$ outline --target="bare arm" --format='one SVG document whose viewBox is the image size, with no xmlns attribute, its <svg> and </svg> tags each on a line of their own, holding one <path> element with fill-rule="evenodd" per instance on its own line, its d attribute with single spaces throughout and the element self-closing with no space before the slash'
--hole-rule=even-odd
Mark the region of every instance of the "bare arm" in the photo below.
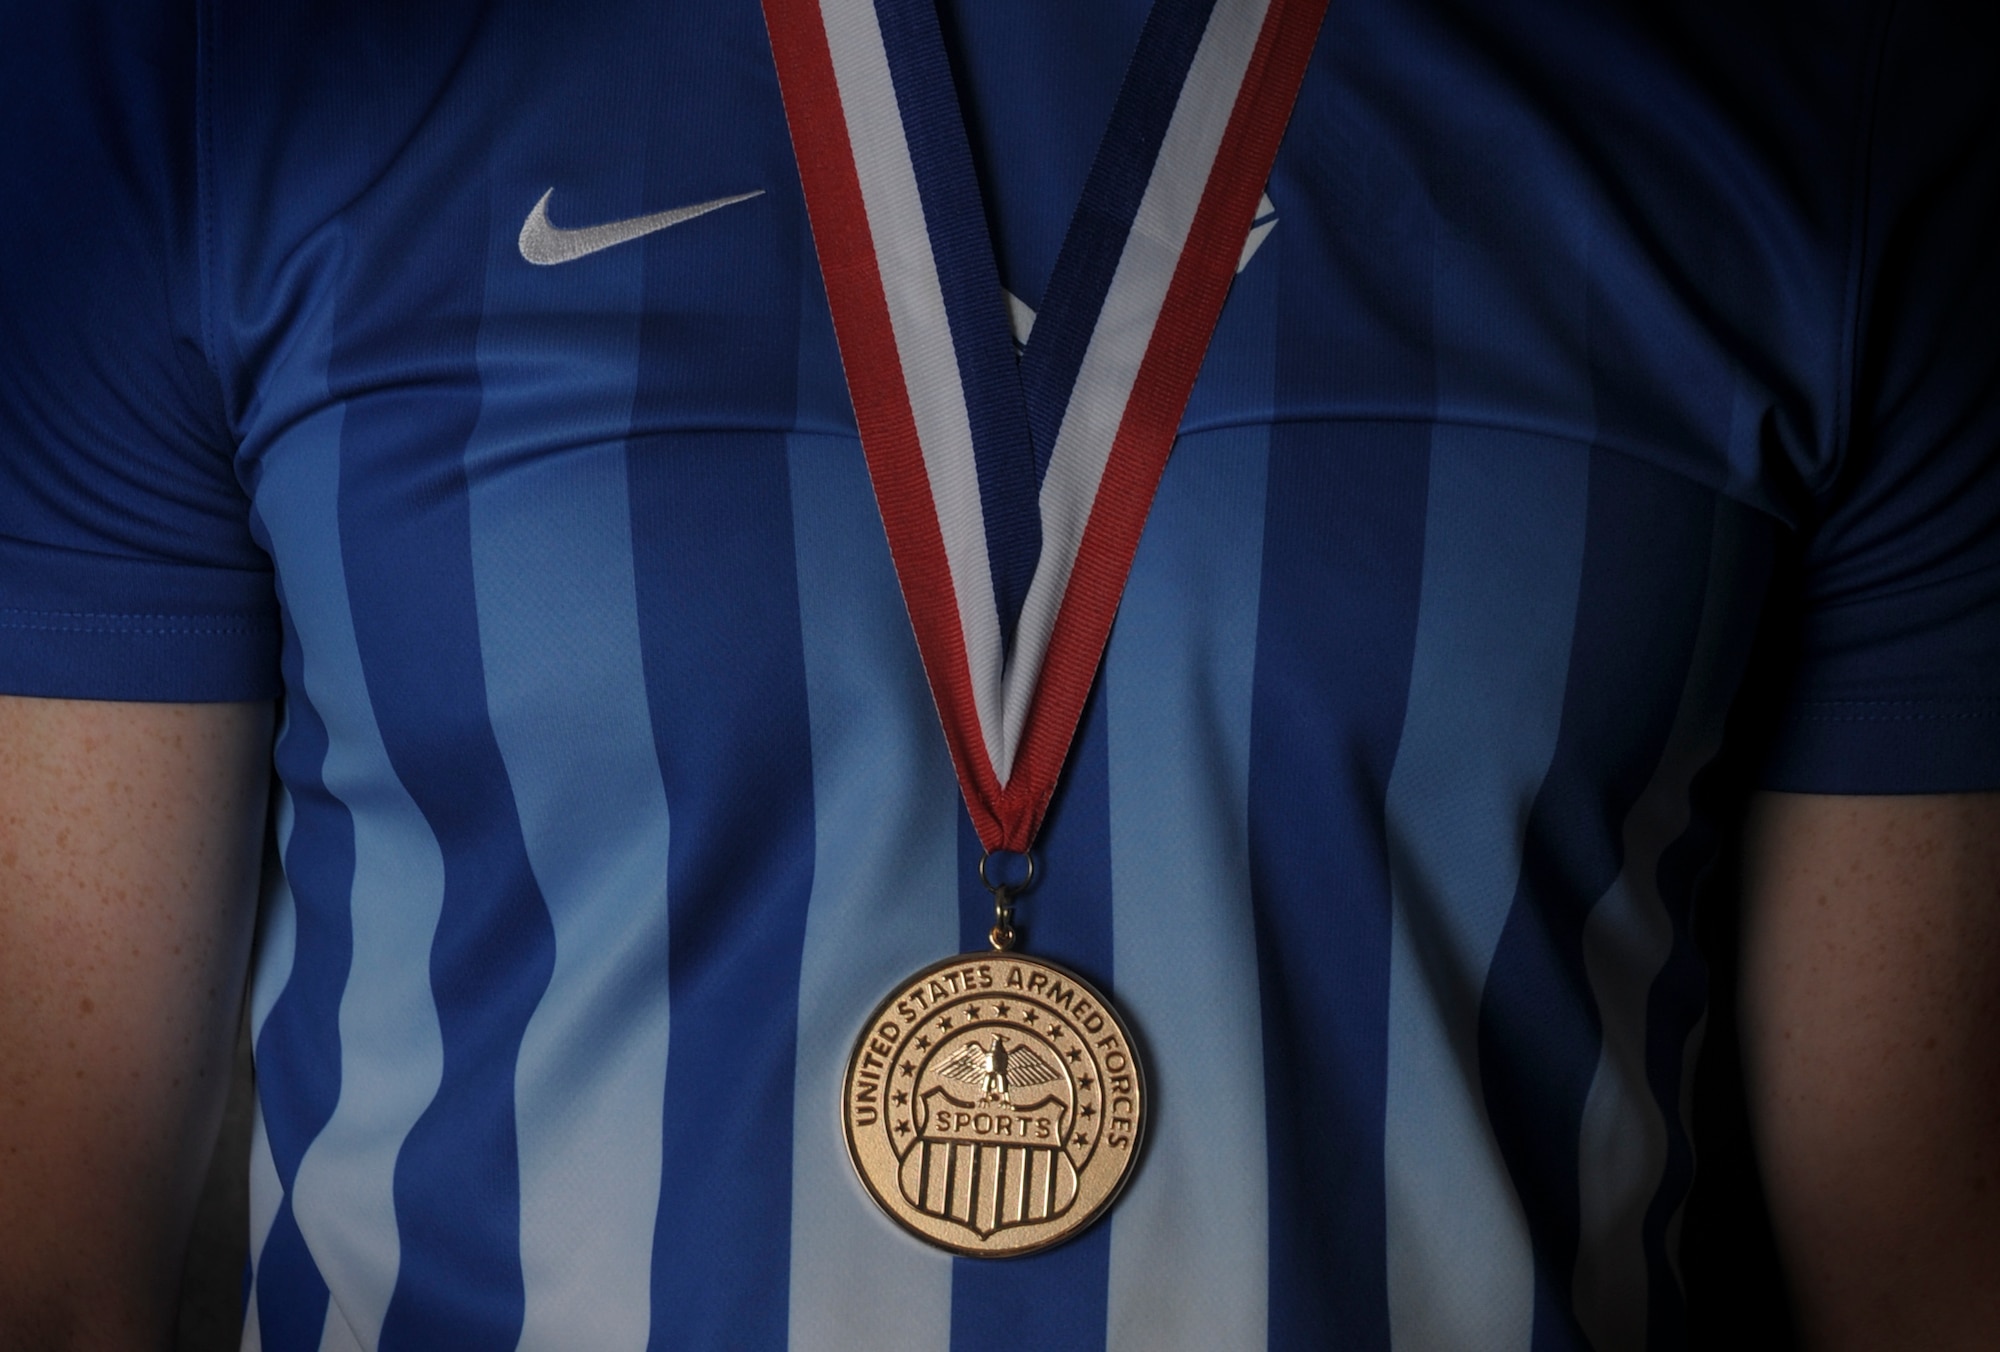
<svg viewBox="0 0 2000 1352">
<path fill-rule="evenodd" d="M 165 1347 L 192 1212 L 221 1111 L 251 929 L 267 787 L 271 712 L 266 705 L 139 705 L 0 698 L 0 1217 L 0 1347 L 115 1349 Z"/>
<path fill-rule="evenodd" d="M 1933 1352 L 2000 1347 L 2000 794 L 1855 799 L 1771 794 L 1756 802 L 1747 843 L 1744 1029 L 1750 1100 L 1773 1218 L 1809 1347 L 1828 1350 L 1910 1348 Z"/>
</svg>

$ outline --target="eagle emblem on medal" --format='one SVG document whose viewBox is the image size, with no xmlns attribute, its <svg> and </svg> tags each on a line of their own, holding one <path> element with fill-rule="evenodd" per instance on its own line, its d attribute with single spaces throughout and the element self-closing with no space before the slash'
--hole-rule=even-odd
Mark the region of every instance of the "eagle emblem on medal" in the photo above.
<svg viewBox="0 0 2000 1352">
<path fill-rule="evenodd" d="M 1110 1206 L 1132 1170 L 1144 1132 L 1144 1089 L 1139 1061 L 1128 1030 L 1108 1001 L 1080 977 L 1056 964 L 1010 952 L 962 955 L 911 975 L 877 1008 L 856 1043 L 844 1084 L 843 1115 L 850 1154 L 864 1186 L 885 1212 L 917 1237 L 960 1254 L 993 1257 L 1023 1255 L 1060 1243 L 1088 1226 Z"/>
</svg>

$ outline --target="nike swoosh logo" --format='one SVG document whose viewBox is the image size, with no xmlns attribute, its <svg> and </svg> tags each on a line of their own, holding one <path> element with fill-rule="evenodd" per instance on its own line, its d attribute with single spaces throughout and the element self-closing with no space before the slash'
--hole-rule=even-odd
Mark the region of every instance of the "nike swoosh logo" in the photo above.
<svg viewBox="0 0 2000 1352">
<path fill-rule="evenodd" d="M 762 189 L 601 225 L 571 229 L 558 228 L 549 221 L 546 209 L 554 191 L 551 187 L 534 206 L 519 233 L 518 244 L 520 254 L 528 263 L 545 266 L 573 261 L 599 251 L 685 222 L 705 214 L 764 194 Z"/>
</svg>

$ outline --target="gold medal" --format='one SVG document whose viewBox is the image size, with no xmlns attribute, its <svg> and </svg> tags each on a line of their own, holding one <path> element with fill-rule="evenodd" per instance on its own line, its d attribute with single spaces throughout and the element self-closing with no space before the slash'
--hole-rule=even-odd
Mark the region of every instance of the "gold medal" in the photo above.
<svg viewBox="0 0 2000 1352">
<path fill-rule="evenodd" d="M 1053 963 L 1003 950 L 957 956 L 912 974 L 880 1003 L 857 1039 L 845 1076 L 841 1109 L 851 1158 L 866 1189 L 891 1217 L 921 1239 L 960 1254 L 985 1257 L 1020 1256 L 1061 1243 L 1086 1227 L 1109 1207 L 1130 1175 L 1142 1141 L 1147 1099 L 1138 1055 L 1125 1023 L 1102 995 L 1075 974 Z"/>
</svg>

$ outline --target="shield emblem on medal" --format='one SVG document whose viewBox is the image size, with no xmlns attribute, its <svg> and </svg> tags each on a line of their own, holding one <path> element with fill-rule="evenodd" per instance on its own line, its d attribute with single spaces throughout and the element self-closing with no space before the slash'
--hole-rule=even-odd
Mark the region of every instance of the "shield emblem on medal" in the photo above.
<svg viewBox="0 0 2000 1352">
<path fill-rule="evenodd" d="M 923 1068 L 916 1094 L 915 1130 L 906 1147 L 897 1177 L 905 1200 L 925 1213 L 964 1225 L 986 1238 L 1006 1227 L 1052 1220 L 1066 1213 L 1078 1197 L 1078 1169 L 1070 1154 L 1068 1125 L 1076 1119 L 1076 1088 L 1066 1073 L 1056 1068 L 1063 1058 L 1048 1042 L 1015 1026 L 969 1028 L 967 1036 L 947 1043 Z"/>
</svg>

